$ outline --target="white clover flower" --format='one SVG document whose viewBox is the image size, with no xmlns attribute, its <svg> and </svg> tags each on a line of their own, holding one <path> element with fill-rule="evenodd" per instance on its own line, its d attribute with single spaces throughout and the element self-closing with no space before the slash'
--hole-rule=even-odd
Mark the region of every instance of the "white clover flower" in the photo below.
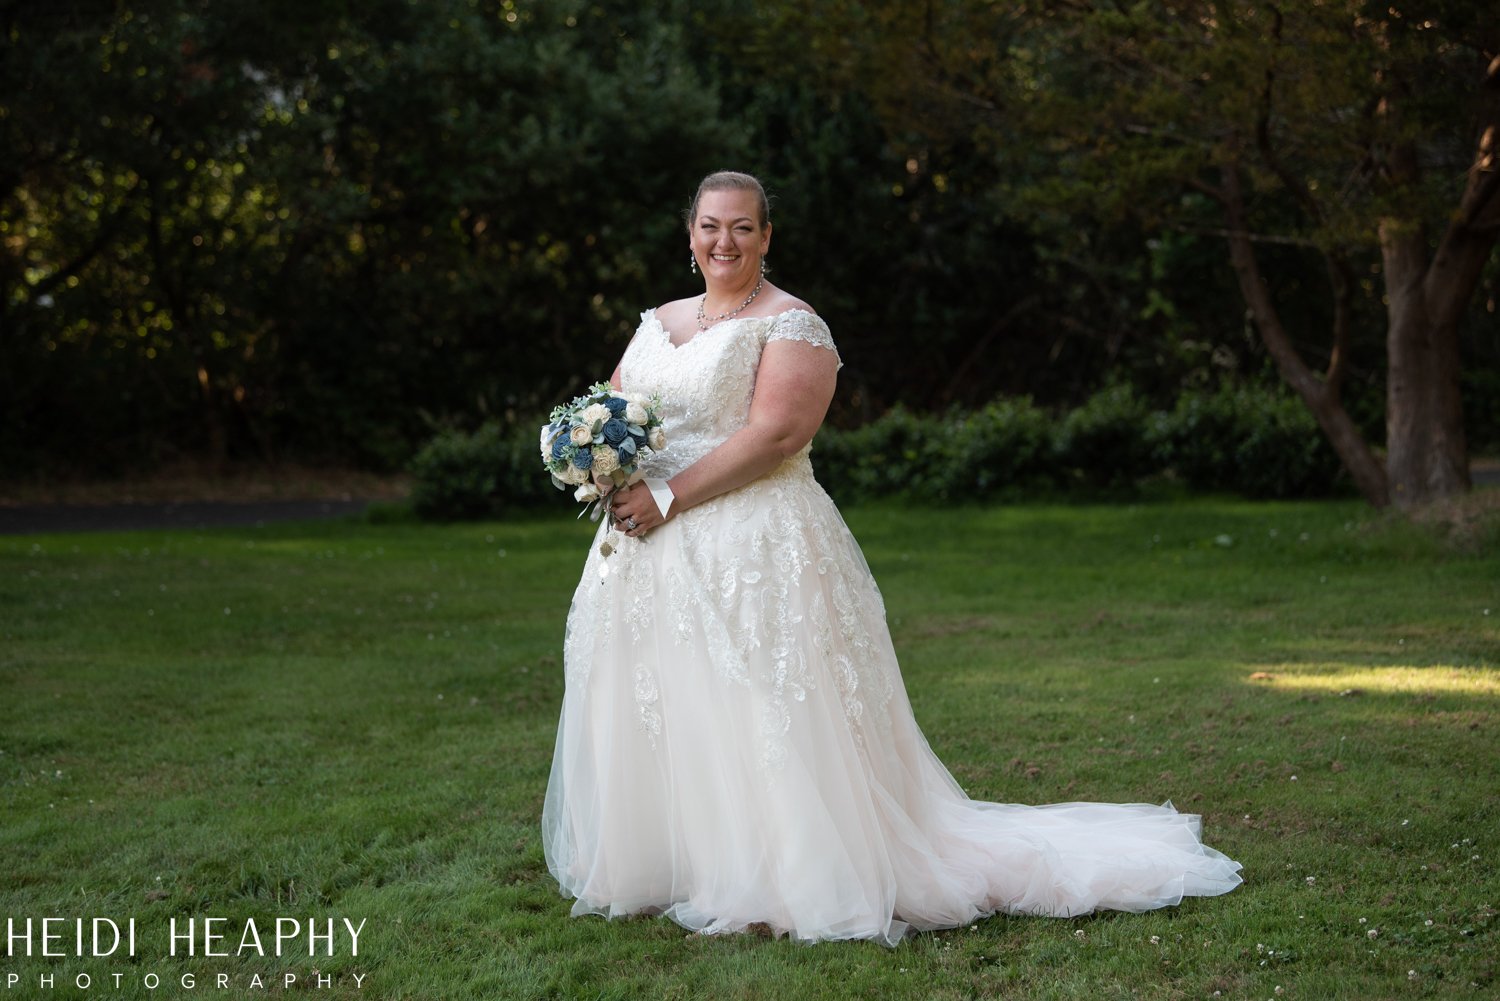
<svg viewBox="0 0 1500 1001">
<path fill-rule="evenodd" d="M 666 445 L 666 436 L 663 428 L 659 426 L 652 428 L 648 434 L 648 444 L 651 449 L 656 450 L 661 450 Z"/>
<path fill-rule="evenodd" d="M 596 403 L 585 408 L 580 415 L 580 420 L 585 424 L 591 427 L 597 423 L 601 423 L 610 419 L 612 414 L 605 405 Z"/>
<path fill-rule="evenodd" d="M 575 425 L 570 432 L 570 440 L 572 444 L 579 446 L 588 445 L 592 440 L 592 434 L 588 426 L 580 425 Z"/>
<path fill-rule="evenodd" d="M 618 456 L 615 450 L 605 444 L 604 446 L 596 446 L 592 449 L 593 459 L 593 473 L 598 474 L 608 474 L 620 468 Z"/>
<path fill-rule="evenodd" d="M 1375 928 L 1371 928 L 1366 933 L 1368 938 L 1372 940 L 1378 938 L 1379 934 L 1379 930 Z"/>
<path fill-rule="evenodd" d="M 630 423 L 638 425 L 645 425 L 648 419 L 648 413 L 643 403 L 631 401 L 627 405 L 624 416 L 626 420 Z"/>
</svg>

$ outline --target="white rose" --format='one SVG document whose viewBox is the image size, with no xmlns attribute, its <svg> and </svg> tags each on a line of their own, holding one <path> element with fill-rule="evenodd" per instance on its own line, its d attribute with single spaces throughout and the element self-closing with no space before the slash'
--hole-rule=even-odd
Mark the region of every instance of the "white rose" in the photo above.
<svg viewBox="0 0 1500 1001">
<path fill-rule="evenodd" d="M 544 463 L 550 462 L 551 458 L 551 446 L 552 429 L 550 425 L 542 425 L 540 433 L 540 447 L 541 457 Z"/>
<path fill-rule="evenodd" d="M 577 502 L 589 502 L 598 499 L 600 495 L 599 490 L 590 482 L 579 486 L 574 495 Z"/>
<path fill-rule="evenodd" d="M 648 444 L 651 449 L 656 450 L 661 450 L 666 445 L 666 438 L 665 433 L 662 427 L 659 426 L 651 429 L 648 435 Z"/>
<path fill-rule="evenodd" d="M 595 424 L 601 423 L 610 419 L 611 414 L 607 407 L 602 404 L 593 404 L 584 409 L 580 416 L 580 420 L 591 429 Z"/>
<path fill-rule="evenodd" d="M 593 473 L 598 474 L 608 474 L 620 468 L 618 457 L 614 449 L 606 445 L 604 446 L 596 446 L 592 449 L 593 459 Z"/>
<path fill-rule="evenodd" d="M 566 471 L 559 477 L 566 483 L 572 485 L 578 485 L 587 482 L 590 478 L 589 472 L 578 468 L 570 463 Z"/>
<path fill-rule="evenodd" d="M 647 422 L 648 418 L 647 410 L 643 404 L 638 402 L 630 402 L 627 406 L 625 412 L 625 419 L 630 423 L 638 425 L 643 425 Z"/>
<path fill-rule="evenodd" d="M 592 434 L 589 426 L 577 425 L 572 428 L 570 434 L 570 439 L 573 445 L 584 446 L 589 444 L 592 440 Z"/>
<path fill-rule="evenodd" d="M 636 392 L 627 392 L 620 395 L 629 403 L 637 403 L 643 405 L 648 401 L 648 397 L 644 393 Z"/>
</svg>

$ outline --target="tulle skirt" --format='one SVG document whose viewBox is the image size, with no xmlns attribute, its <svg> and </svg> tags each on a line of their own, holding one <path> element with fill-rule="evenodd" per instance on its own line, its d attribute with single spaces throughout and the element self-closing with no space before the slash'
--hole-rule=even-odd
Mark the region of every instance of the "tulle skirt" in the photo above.
<svg viewBox="0 0 1500 1001">
<path fill-rule="evenodd" d="M 799 940 L 872 939 L 893 946 L 909 931 L 957 927 L 994 912 L 1073 917 L 1099 909 L 1141 911 L 1176 904 L 1185 896 L 1223 894 L 1240 883 L 1239 864 L 1201 843 L 1199 818 L 1166 805 L 1082 803 L 1029 806 L 969 799 L 930 748 L 912 713 L 889 636 L 879 591 L 852 536 L 801 456 L 760 481 L 680 515 L 641 541 L 613 537 L 620 547 L 606 558 L 593 546 L 569 614 L 565 653 L 566 689 L 542 819 L 545 859 L 576 914 L 664 914 L 687 928 L 712 935 L 762 925 Z"/>
</svg>

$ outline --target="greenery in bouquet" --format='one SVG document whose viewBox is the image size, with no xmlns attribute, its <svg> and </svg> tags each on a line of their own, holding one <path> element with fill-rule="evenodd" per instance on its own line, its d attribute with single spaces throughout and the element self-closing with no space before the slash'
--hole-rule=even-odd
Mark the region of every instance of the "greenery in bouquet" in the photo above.
<svg viewBox="0 0 1500 1001">
<path fill-rule="evenodd" d="M 659 398 L 617 391 L 609 383 L 597 383 L 582 395 L 554 409 L 541 432 L 540 446 L 542 461 L 560 491 L 573 486 L 575 499 L 583 503 L 605 502 L 592 510 L 596 520 L 607 507 L 611 492 L 642 478 L 639 468 L 642 459 L 666 444 L 660 413 Z"/>
</svg>

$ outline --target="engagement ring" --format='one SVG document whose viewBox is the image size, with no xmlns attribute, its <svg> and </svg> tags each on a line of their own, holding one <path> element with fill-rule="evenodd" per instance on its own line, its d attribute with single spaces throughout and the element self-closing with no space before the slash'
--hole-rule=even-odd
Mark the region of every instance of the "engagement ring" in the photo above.
<svg viewBox="0 0 1500 1001">
<path fill-rule="evenodd" d="M 633 517 L 627 518 L 626 524 L 629 529 L 632 530 L 636 529 L 637 525 L 636 519 Z"/>
</svg>

